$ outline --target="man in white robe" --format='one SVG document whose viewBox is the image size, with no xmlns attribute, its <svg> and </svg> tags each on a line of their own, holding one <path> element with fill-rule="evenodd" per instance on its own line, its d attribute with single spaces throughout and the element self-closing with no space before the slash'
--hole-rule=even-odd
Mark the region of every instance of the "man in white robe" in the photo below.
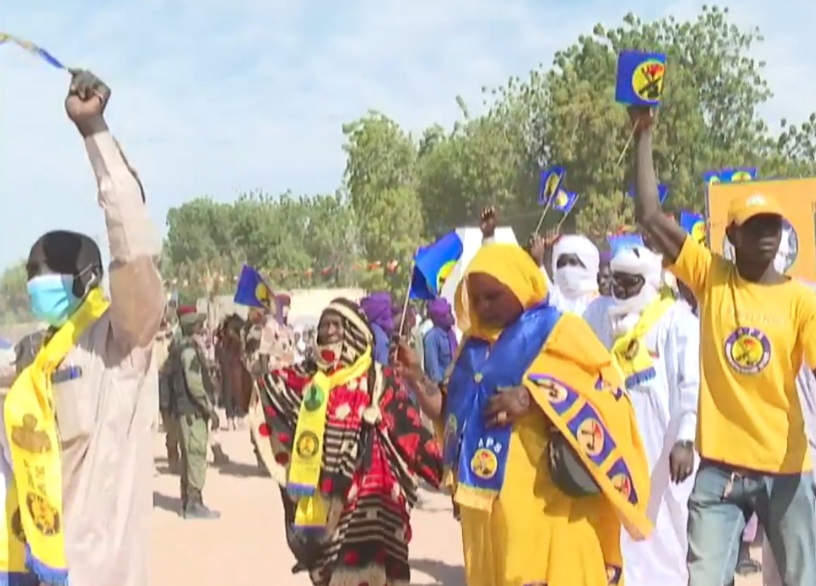
<svg viewBox="0 0 816 586">
<path fill-rule="evenodd" d="M 649 460 L 651 481 L 651 491 L 648 513 L 655 526 L 652 536 L 644 542 L 633 542 L 625 533 L 622 538 L 624 581 L 627 586 L 687 586 L 688 578 L 686 566 L 688 499 L 692 489 L 695 460 L 693 445 L 696 429 L 699 386 L 699 323 L 686 303 L 672 301 L 671 306 L 660 315 L 638 341 L 648 351 L 654 373 L 627 387 Z M 600 340 L 611 350 L 616 338 L 632 332 L 646 308 L 659 299 L 662 282 L 661 258 L 642 245 L 617 251 L 611 262 L 613 297 L 598 297 L 587 309 L 584 316 Z"/>
</svg>

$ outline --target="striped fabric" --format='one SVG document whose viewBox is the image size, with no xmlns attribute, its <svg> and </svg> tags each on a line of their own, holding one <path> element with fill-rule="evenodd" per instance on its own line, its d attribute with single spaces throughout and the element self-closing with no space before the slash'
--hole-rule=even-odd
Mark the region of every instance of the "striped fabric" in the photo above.
<svg viewBox="0 0 816 586">
<path fill-rule="evenodd" d="M 433 484 L 438 484 L 441 468 L 438 446 L 433 437 L 422 425 L 418 413 L 389 369 L 374 364 L 367 374 L 332 390 L 329 398 L 319 490 L 330 500 L 330 512 L 324 540 L 317 548 L 306 546 L 303 551 L 318 551 L 298 558 L 299 563 L 310 571 L 311 580 L 316 586 L 355 585 L 366 583 L 400 586 L 409 584 L 408 545 L 410 538 L 409 512 L 417 502 L 417 473 Z M 273 462 L 270 468 L 287 465 L 303 391 L 316 371 L 312 363 L 275 371 L 258 379 L 258 389 L 263 416 L 259 438 L 271 445 Z M 371 344 L 373 335 L 358 307 L 348 300 L 334 300 L 325 311 L 341 316 L 343 327 L 343 341 L 339 359 L 332 368 L 338 368 L 353 363 Z M 369 415 L 376 412 L 375 422 Z"/>
</svg>

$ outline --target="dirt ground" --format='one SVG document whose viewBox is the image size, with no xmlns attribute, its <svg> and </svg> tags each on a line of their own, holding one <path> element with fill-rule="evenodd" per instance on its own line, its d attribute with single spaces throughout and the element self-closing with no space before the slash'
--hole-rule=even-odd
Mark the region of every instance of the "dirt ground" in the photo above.
<svg viewBox="0 0 816 586">
<path fill-rule="evenodd" d="M 294 576 L 290 572 L 293 561 L 285 542 L 279 495 L 271 479 L 257 475 L 247 431 L 220 432 L 221 444 L 234 463 L 221 469 L 209 469 L 204 498 L 208 505 L 223 513 L 217 521 L 185 521 L 178 517 L 178 477 L 167 474 L 162 437 L 156 435 L 155 450 L 158 472 L 154 480 L 152 586 L 222 586 L 226 584 L 239 584 L 287 586 L 309 586 L 310 582 L 304 573 Z M 412 586 L 429 585 L 464 586 L 460 532 L 451 515 L 449 499 L 442 495 L 424 493 L 422 505 L 413 513 L 412 569 Z M 749 579 L 738 579 L 737 586 L 761 586 L 761 580 L 756 576 Z"/>
</svg>

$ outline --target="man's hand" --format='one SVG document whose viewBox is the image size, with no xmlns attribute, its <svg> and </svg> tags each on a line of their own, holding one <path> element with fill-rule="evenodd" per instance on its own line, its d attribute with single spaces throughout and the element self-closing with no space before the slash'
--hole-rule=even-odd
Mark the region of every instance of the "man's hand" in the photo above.
<svg viewBox="0 0 816 586">
<path fill-rule="evenodd" d="M 498 223 L 498 212 L 495 206 L 490 205 L 486 207 L 481 211 L 480 216 L 479 225 L 484 239 L 493 237 Z"/>
<path fill-rule="evenodd" d="M 693 443 L 689 441 L 679 441 L 673 447 L 670 453 L 669 463 L 670 467 L 670 478 L 675 483 L 680 483 L 687 479 L 693 472 L 694 460 L 694 452 Z"/>
<path fill-rule="evenodd" d="M 657 118 L 657 110 L 650 107 L 638 106 L 629 106 L 628 111 L 629 115 L 634 131 L 637 135 L 644 131 L 652 128 L 656 122 Z"/>
<path fill-rule="evenodd" d="M 415 384 L 419 382 L 423 377 L 423 372 L 419 358 L 413 348 L 404 340 L 400 339 L 396 345 L 394 364 L 399 375 L 408 382 Z"/>
<path fill-rule="evenodd" d="M 557 230 L 550 230 L 542 236 L 537 233 L 532 234 L 528 242 L 526 249 L 538 266 L 543 266 L 545 259 L 546 253 L 559 238 L 559 234 Z"/>
<path fill-rule="evenodd" d="M 489 427 L 497 427 L 511 424 L 528 413 L 531 405 L 531 398 L 528 389 L 522 385 L 515 387 L 503 388 L 499 388 L 497 393 L 491 397 L 485 410 L 484 414 L 485 420 Z"/>
<path fill-rule="evenodd" d="M 220 418 L 218 414 L 214 409 L 210 413 L 210 427 L 212 431 L 217 431 L 220 427 Z"/>
<path fill-rule="evenodd" d="M 111 90 L 98 78 L 88 71 L 82 70 L 71 70 L 72 76 L 68 94 L 65 100 L 65 107 L 68 117 L 77 127 L 84 138 L 107 129 L 104 119 L 104 112 L 111 95 Z"/>
</svg>

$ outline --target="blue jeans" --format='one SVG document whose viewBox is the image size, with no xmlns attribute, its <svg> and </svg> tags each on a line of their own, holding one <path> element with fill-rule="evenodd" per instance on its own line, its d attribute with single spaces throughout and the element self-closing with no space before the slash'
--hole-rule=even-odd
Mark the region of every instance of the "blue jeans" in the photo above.
<svg viewBox="0 0 816 586">
<path fill-rule="evenodd" d="M 689 586 L 727 586 L 733 583 L 741 534 L 746 524 L 746 513 L 752 511 L 757 514 L 777 562 L 785 586 L 813 586 L 816 582 L 816 489 L 812 473 L 788 475 L 773 475 L 740 470 L 715 462 L 702 460 L 689 501 L 688 539 L 688 552 Z"/>
</svg>

